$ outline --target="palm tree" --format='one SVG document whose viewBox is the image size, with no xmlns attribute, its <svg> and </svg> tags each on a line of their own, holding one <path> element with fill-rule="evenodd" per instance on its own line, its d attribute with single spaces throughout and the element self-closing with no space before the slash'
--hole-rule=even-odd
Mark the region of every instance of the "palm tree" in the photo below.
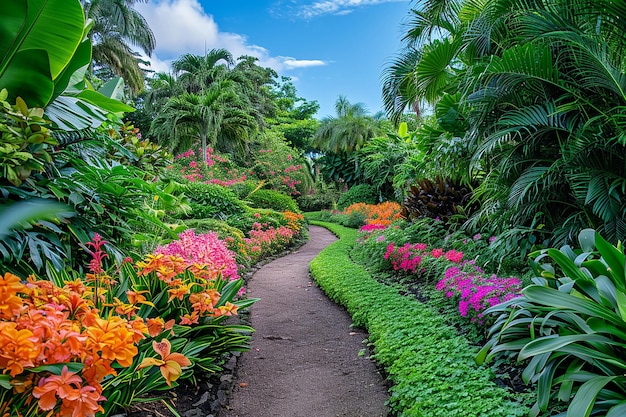
<svg viewBox="0 0 626 417">
<path fill-rule="evenodd" d="M 314 136 L 313 142 L 319 149 L 337 153 L 343 152 L 348 153 L 357 150 L 378 134 L 378 130 L 375 119 L 370 116 L 362 103 L 351 104 L 346 97 L 340 96 L 335 103 L 336 117 L 330 116 L 324 118 L 321 122 L 321 124 Z"/>
<path fill-rule="evenodd" d="M 199 94 L 185 93 L 170 98 L 162 110 L 152 124 L 151 130 L 159 143 L 166 146 L 173 151 L 179 149 L 188 149 L 200 142 L 205 161 L 207 157 L 207 145 L 212 145 L 221 150 L 230 151 L 246 148 L 249 139 L 257 129 L 255 118 L 247 113 L 245 105 L 240 101 L 231 81 L 222 81 L 213 84 Z"/>
<path fill-rule="evenodd" d="M 145 106 L 146 110 L 157 114 L 171 96 L 173 96 L 182 90 L 175 77 L 171 74 L 161 72 L 157 72 L 152 78 L 147 79 L 148 89 L 145 93 Z"/>
<path fill-rule="evenodd" d="M 146 55 L 150 56 L 155 46 L 155 37 L 144 17 L 133 7 L 136 2 L 148 0 L 81 0 L 87 18 L 93 20 L 93 27 L 88 35 L 93 43 L 93 60 L 96 66 L 107 68 L 114 74 L 121 76 L 134 94 L 141 92 L 144 88 L 144 73 L 139 66 L 140 60 L 137 54 L 131 47 L 139 47 Z"/>
<path fill-rule="evenodd" d="M 214 82 L 224 78 L 235 62 L 231 53 L 225 49 L 212 49 L 203 56 L 186 53 L 172 63 L 172 67 L 178 75 L 178 81 L 189 93 L 196 93 L 208 87 Z"/>
</svg>

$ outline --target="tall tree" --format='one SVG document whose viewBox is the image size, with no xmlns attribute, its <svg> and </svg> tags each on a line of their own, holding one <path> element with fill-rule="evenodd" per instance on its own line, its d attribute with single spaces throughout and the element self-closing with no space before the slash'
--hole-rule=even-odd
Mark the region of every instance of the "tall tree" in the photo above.
<svg viewBox="0 0 626 417">
<path fill-rule="evenodd" d="M 196 93 L 208 87 L 214 82 L 225 78 L 227 74 L 235 63 L 232 54 L 225 49 L 212 49 L 204 55 L 184 54 L 172 63 L 172 67 L 177 74 L 177 78 L 181 86 L 189 93 Z"/>
<path fill-rule="evenodd" d="M 319 149 L 334 152 L 332 153 L 346 152 L 348 153 L 358 149 L 378 133 L 377 125 L 373 117 L 369 115 L 365 106 L 361 103 L 350 103 L 346 97 L 340 95 L 335 104 L 336 116 L 328 116 L 322 119 L 320 126 L 314 136 L 314 143 Z"/>
<path fill-rule="evenodd" d="M 197 94 L 187 92 L 170 98 L 162 110 L 152 123 L 151 131 L 156 137 L 158 142 L 173 151 L 189 148 L 200 142 L 205 161 L 207 145 L 212 145 L 223 151 L 232 152 L 246 150 L 250 138 L 258 129 L 255 118 L 248 113 L 245 103 L 241 101 L 232 81 L 225 80 L 220 82 L 213 83 L 210 87 Z"/>
<path fill-rule="evenodd" d="M 155 37 L 146 20 L 133 6 L 138 2 L 148 0 L 81 0 L 87 18 L 93 20 L 93 27 L 88 35 L 93 43 L 93 60 L 96 68 L 106 68 L 116 75 L 121 76 L 134 94 L 141 92 L 144 88 L 144 73 L 139 66 L 140 60 L 133 47 L 139 47 L 146 55 L 150 56 L 155 47 Z"/>
</svg>

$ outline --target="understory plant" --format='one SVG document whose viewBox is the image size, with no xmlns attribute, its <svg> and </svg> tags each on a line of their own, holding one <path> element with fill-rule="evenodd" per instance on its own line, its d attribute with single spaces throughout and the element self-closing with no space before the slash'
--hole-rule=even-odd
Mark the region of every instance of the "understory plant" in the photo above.
<svg viewBox="0 0 626 417">
<path fill-rule="evenodd" d="M 528 410 L 522 403 L 522 395 L 515 400 L 511 393 L 495 384 L 490 369 L 478 367 L 474 361 L 476 350 L 446 322 L 439 311 L 412 297 L 408 297 L 398 292 L 397 288 L 380 283 L 362 266 L 351 261 L 349 253 L 357 238 L 357 231 L 334 224 L 313 222 L 329 228 L 341 239 L 327 247 L 311 262 L 311 274 L 330 298 L 346 307 L 356 325 L 365 327 L 369 334 L 368 342 L 374 349 L 373 358 L 384 367 L 391 383 L 389 405 L 398 416 L 440 417 L 513 417 L 526 415 Z"/>
<path fill-rule="evenodd" d="M 225 318 L 236 314 L 238 309 L 250 306 L 255 299 L 237 300 L 236 296 L 242 285 L 242 279 L 225 280 L 212 264 L 193 263 L 194 274 L 188 260 L 174 255 L 154 254 L 135 264 L 129 259 L 119 263 L 107 261 L 106 242 L 97 234 L 84 248 L 92 255 L 88 273 L 61 271 L 45 280 L 33 275 L 24 280 L 8 272 L 0 280 L 0 415 L 17 415 L 28 417 L 69 415 L 91 417 L 99 413 L 106 416 L 127 407 L 147 394 L 173 387 L 178 379 L 191 377 L 195 369 L 213 372 L 219 369 L 220 359 L 225 352 L 248 349 L 250 327 L 223 323 Z"/>
<path fill-rule="evenodd" d="M 626 259 L 622 245 L 613 246 L 594 230 L 584 229 L 578 236 L 580 248 L 566 246 L 541 250 L 532 254 L 535 277 L 532 284 L 522 291 L 522 296 L 490 308 L 485 313 L 495 315 L 495 323 L 490 330 L 490 338 L 477 357 L 479 363 L 498 358 L 512 358 L 524 367 L 523 380 L 536 386 L 537 396 L 531 415 L 535 416 L 555 405 L 567 406 L 566 417 L 604 416 L 611 417 L 623 416 L 626 412 L 626 320 L 626 276 L 625 271 Z"/>
</svg>

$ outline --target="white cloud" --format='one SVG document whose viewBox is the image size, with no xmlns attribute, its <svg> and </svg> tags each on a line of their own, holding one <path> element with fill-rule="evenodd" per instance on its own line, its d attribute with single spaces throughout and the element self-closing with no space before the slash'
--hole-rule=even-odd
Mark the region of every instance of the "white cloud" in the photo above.
<svg viewBox="0 0 626 417">
<path fill-rule="evenodd" d="M 313 66 L 325 65 L 325 61 L 317 60 L 300 60 L 289 57 L 273 57 L 267 49 L 257 45 L 250 44 L 245 36 L 235 33 L 221 32 L 213 17 L 205 12 L 198 0 L 157 0 L 146 3 L 139 3 L 134 6 L 142 14 L 155 34 L 156 38 L 156 48 L 150 60 L 152 64 L 150 69 L 157 71 L 167 71 L 172 61 L 186 53 L 202 55 L 208 50 L 220 48 L 226 49 L 236 58 L 245 55 L 253 56 L 259 59 L 258 65 L 272 68 L 280 73 L 292 69 Z"/>
<path fill-rule="evenodd" d="M 286 68 L 286 69 L 303 68 L 315 66 L 322 66 L 327 65 L 327 62 L 320 60 L 298 60 L 291 58 L 283 58 L 282 62 Z"/>
<path fill-rule="evenodd" d="M 359 7 L 368 6 L 391 2 L 407 1 L 405 0 L 320 0 L 308 5 L 301 7 L 297 15 L 306 18 L 310 18 L 322 15 L 329 14 L 343 15 L 351 13 L 355 9 Z"/>
</svg>

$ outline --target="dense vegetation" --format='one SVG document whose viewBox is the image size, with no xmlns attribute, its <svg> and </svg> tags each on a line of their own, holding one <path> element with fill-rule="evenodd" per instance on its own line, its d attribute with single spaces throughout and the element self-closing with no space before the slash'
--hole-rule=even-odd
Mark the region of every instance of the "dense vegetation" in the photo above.
<svg viewBox="0 0 626 417">
<path fill-rule="evenodd" d="M 485 368 L 475 368 L 469 359 L 495 364 L 496 373 L 520 376 L 512 388 L 530 391 L 532 416 L 565 411 L 567 416 L 622 415 L 626 407 L 624 368 L 626 264 L 622 243 L 626 235 L 625 63 L 626 6 L 610 0 L 513 1 L 425 0 L 411 5 L 402 48 L 384 71 L 382 88 L 386 114 L 369 115 L 363 105 L 338 97 L 335 116 L 315 120 L 318 104 L 299 97 L 293 83 L 249 56 L 235 57 L 225 49 L 212 49 L 203 56 L 183 54 L 172 64 L 172 73 L 144 74 L 134 47 L 149 55 L 155 45 L 154 36 L 132 0 L 26 0 L 0 4 L 0 369 L 0 414 L 112 415 L 153 391 L 169 388 L 199 372 L 216 372 L 229 351 L 246 349 L 251 328 L 222 322 L 255 301 L 246 299 L 240 277 L 246 267 L 307 237 L 302 211 L 326 210 L 319 217 L 361 230 L 356 246 L 341 242 L 330 251 L 344 267 L 326 271 L 328 251 L 312 267 L 322 286 L 353 312 L 355 321 L 369 327 L 379 360 L 395 383 L 390 404 L 399 414 L 420 415 L 444 408 L 452 415 L 475 415 L 445 392 L 450 385 L 466 387 L 468 396 L 488 415 L 519 415 L 525 406 L 504 401 Z M 457 370 L 450 381 L 426 366 L 443 361 L 435 346 L 461 350 L 444 359 Z M 335 229 L 354 241 L 354 232 Z M 372 296 L 382 307 L 372 312 Z"/>
</svg>

